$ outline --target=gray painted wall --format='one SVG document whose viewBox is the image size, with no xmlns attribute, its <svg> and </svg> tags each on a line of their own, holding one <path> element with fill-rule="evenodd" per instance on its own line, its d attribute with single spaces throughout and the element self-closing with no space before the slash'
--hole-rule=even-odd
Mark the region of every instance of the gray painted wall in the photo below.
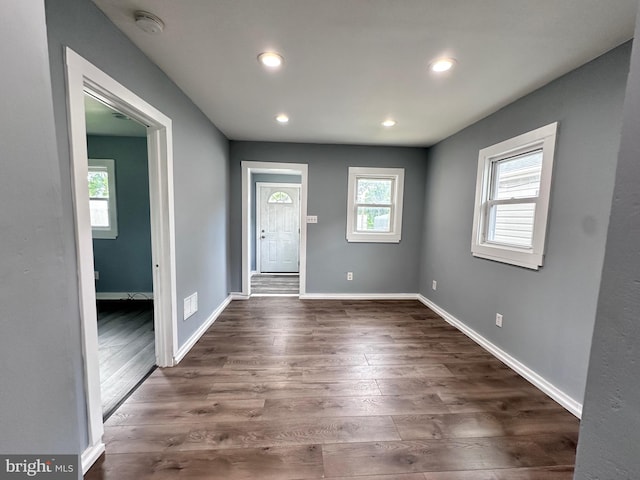
<svg viewBox="0 0 640 480">
<path fill-rule="evenodd" d="M 318 215 L 318 224 L 308 225 L 307 260 L 307 293 L 415 293 L 418 286 L 418 260 L 420 251 L 425 165 L 425 149 L 413 148 L 251 142 L 231 142 L 231 187 L 232 195 L 230 203 L 231 235 L 231 291 L 241 291 L 241 164 L 242 160 L 308 164 L 308 215 Z M 348 166 L 393 167 L 405 167 L 404 206 L 402 240 L 400 244 L 379 244 L 347 243 L 346 238 Z M 346 271 L 354 271 L 354 281 L 346 281 Z"/>
<path fill-rule="evenodd" d="M 81 374 L 78 301 L 70 291 L 74 289 L 73 245 L 67 242 L 54 122 L 46 38 L 44 3 L 40 1 L 0 2 L 0 56 L 4 71 L 0 78 L 0 111 L 5 112 L 0 117 L 0 205 L 0 379 L 0 452 L 7 454 L 81 453 L 85 427 Z"/>
<path fill-rule="evenodd" d="M 172 119 L 173 124 L 175 211 L 178 314 L 178 341 L 181 346 L 227 297 L 228 202 L 228 141 L 175 84 L 122 34 L 89 0 L 52 0 L 45 3 L 53 102 L 58 143 L 59 164 L 55 173 L 62 178 L 60 187 L 53 189 L 62 196 L 61 226 L 64 246 L 74 253 L 74 235 L 65 79 L 63 54 L 64 46 L 68 46 Z M 64 343 L 73 342 L 71 356 L 74 362 L 73 377 L 82 390 L 82 370 L 77 307 L 78 303 L 75 254 L 65 257 L 65 268 L 51 280 L 63 290 L 58 297 L 75 309 Z M 199 311 L 186 321 L 182 321 L 182 299 L 195 291 L 199 291 Z M 74 398 L 67 388 L 59 398 L 52 396 L 47 399 L 52 404 Z M 82 411 L 81 437 L 82 451 L 87 445 L 85 416 Z M 40 71 L 45 69 L 46 55 L 41 55 Z M 25 43 L 16 39 L 4 44 L 16 46 Z M 5 18 L 14 18 L 13 11 L 7 11 Z M 30 122 L 41 115 L 29 115 Z"/>
<path fill-rule="evenodd" d="M 633 50 L 631 68 L 625 101 L 622 134 L 600 291 L 590 359 L 583 418 L 579 439 L 575 480 L 623 480 L 640 478 L 640 459 L 637 454 L 640 443 L 640 389 L 638 379 L 638 360 L 640 356 L 640 250 L 640 219 L 638 207 L 640 199 L 640 102 L 640 46 L 636 44 Z M 636 40 L 640 35 L 640 14 L 636 26 Z"/>
<path fill-rule="evenodd" d="M 424 295 L 578 401 L 582 402 L 585 384 L 614 178 L 625 86 L 628 72 L 630 44 L 626 44 L 517 101 L 433 147 L 430 151 L 427 171 L 424 234 L 422 250 L 420 292 Z M 559 122 L 553 180 L 545 265 L 536 271 L 472 257 L 470 251 L 478 150 L 555 121 Z M 495 326 L 496 312 L 504 314 L 504 326 L 500 329 Z M 431 281 L 438 280 L 437 292 L 431 289 Z"/>
<path fill-rule="evenodd" d="M 62 187 L 66 230 L 70 244 L 74 243 L 73 236 L 66 98 L 64 74 L 63 46 L 67 45 L 173 120 L 175 214 L 179 345 L 184 343 L 227 297 L 227 257 L 228 141 L 175 84 L 119 31 L 91 2 L 84 0 L 53 0 L 46 2 L 47 21 L 55 114 L 61 163 L 60 168 L 64 182 Z M 186 321 L 182 321 L 182 298 L 199 291 L 199 311 Z"/>
<path fill-rule="evenodd" d="M 118 235 L 116 239 L 93 239 L 94 257 L 94 269 L 100 272 L 96 285 L 96 292 L 153 292 L 150 220 L 147 138 L 88 135 L 87 140 L 89 158 L 114 159 L 115 164 Z"/>
<path fill-rule="evenodd" d="M 297 175 L 269 174 L 252 174 L 251 177 L 252 189 L 251 194 L 252 202 L 250 215 L 251 235 L 251 245 L 250 249 L 251 261 L 251 267 L 252 271 L 256 271 L 256 260 L 257 256 L 256 251 L 256 216 L 257 208 L 256 204 L 257 200 L 256 183 L 260 182 L 277 183 L 284 183 L 301 184 L 301 176 Z"/>
</svg>

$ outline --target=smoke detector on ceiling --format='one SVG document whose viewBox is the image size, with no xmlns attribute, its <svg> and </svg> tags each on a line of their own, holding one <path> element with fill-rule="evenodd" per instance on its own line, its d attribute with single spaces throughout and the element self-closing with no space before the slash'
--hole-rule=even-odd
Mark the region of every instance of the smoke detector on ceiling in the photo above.
<svg viewBox="0 0 640 480">
<path fill-rule="evenodd" d="M 148 12 L 144 11 L 136 11 L 134 14 L 135 22 L 138 27 L 145 32 L 151 34 L 156 34 L 161 33 L 164 29 L 164 24 L 162 20 L 158 17 Z"/>
</svg>

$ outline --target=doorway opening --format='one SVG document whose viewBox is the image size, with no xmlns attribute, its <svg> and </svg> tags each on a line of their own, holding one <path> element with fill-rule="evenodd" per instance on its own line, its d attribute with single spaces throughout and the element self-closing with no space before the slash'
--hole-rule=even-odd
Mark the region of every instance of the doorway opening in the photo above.
<svg viewBox="0 0 640 480">
<path fill-rule="evenodd" d="M 282 295 L 297 296 L 306 292 L 306 249 L 307 175 L 307 164 L 297 164 L 242 161 L 242 293 L 245 298 L 254 295 Z"/>
<path fill-rule="evenodd" d="M 252 174 L 252 183 L 255 187 L 252 220 L 255 241 L 252 247 L 252 268 L 251 287 L 252 295 L 281 295 L 294 296 L 299 294 L 299 258 L 300 236 L 300 175 L 292 175 Z"/>
<path fill-rule="evenodd" d="M 147 135 L 147 127 L 85 93 L 85 113 L 87 137 L 89 203 L 93 242 L 93 255 L 98 331 L 100 381 L 103 417 L 105 421 L 155 367 L 155 334 L 153 326 L 153 292 Z"/>
<path fill-rule="evenodd" d="M 67 47 L 65 51 L 73 201 L 75 225 L 76 255 L 77 261 L 87 417 L 87 436 L 89 445 L 80 457 L 84 474 L 105 450 L 102 438 L 104 431 L 100 380 L 98 326 L 93 242 L 88 181 L 89 176 L 85 108 L 85 94 L 146 126 L 146 142 L 148 157 L 148 187 L 150 223 L 155 363 L 159 366 L 173 366 L 177 345 L 177 301 L 176 284 L 172 162 L 172 122 L 169 118 Z"/>
</svg>

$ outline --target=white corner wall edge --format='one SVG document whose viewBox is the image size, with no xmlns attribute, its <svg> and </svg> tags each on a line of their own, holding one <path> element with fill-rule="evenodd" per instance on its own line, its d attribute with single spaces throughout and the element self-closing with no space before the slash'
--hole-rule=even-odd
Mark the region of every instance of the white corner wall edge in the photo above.
<svg viewBox="0 0 640 480">
<path fill-rule="evenodd" d="M 233 298 L 229 295 L 212 313 L 207 319 L 178 350 L 174 358 L 173 366 L 177 365 L 187 354 L 215 321 L 229 304 Z"/>
<path fill-rule="evenodd" d="M 91 467 L 105 451 L 105 444 L 101 442 L 94 445 L 89 446 L 81 455 L 81 466 L 83 475 L 87 473 L 87 472 Z"/>
<path fill-rule="evenodd" d="M 445 310 L 440 307 L 419 293 L 417 299 L 436 313 L 443 317 L 444 320 L 459 330 L 485 349 L 553 399 L 575 416 L 580 419 L 581 418 L 583 405 L 571 397 L 531 369 L 481 335 Z"/>
<path fill-rule="evenodd" d="M 154 296 L 153 292 L 96 292 L 96 300 L 152 300 Z"/>
<path fill-rule="evenodd" d="M 412 293 L 306 293 L 299 295 L 299 298 L 303 300 L 418 300 L 418 294 Z"/>
</svg>

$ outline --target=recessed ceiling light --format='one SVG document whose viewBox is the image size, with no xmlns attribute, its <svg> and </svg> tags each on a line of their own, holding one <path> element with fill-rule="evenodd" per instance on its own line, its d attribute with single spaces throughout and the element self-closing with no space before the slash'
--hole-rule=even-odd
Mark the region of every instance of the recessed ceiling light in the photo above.
<svg viewBox="0 0 640 480">
<path fill-rule="evenodd" d="M 454 58 L 442 58 L 435 60 L 430 64 L 430 68 L 433 72 L 440 73 L 448 71 L 453 68 L 456 62 Z"/>
<path fill-rule="evenodd" d="M 279 68 L 282 64 L 284 60 L 280 54 L 273 52 L 264 52 L 260 54 L 259 53 L 258 58 L 259 62 L 264 66 L 270 69 L 275 69 Z"/>
<path fill-rule="evenodd" d="M 395 126 L 397 122 L 395 120 L 391 119 L 387 119 L 382 122 L 382 126 L 387 127 L 387 128 Z"/>
<path fill-rule="evenodd" d="M 280 123 L 283 124 L 287 124 L 289 121 L 289 117 L 285 114 L 284 113 L 276 116 L 276 120 Z"/>
<path fill-rule="evenodd" d="M 158 17 L 148 12 L 144 11 L 136 11 L 134 14 L 135 23 L 140 29 L 147 33 L 154 34 L 161 33 L 164 29 L 164 24 L 162 20 Z"/>
</svg>

